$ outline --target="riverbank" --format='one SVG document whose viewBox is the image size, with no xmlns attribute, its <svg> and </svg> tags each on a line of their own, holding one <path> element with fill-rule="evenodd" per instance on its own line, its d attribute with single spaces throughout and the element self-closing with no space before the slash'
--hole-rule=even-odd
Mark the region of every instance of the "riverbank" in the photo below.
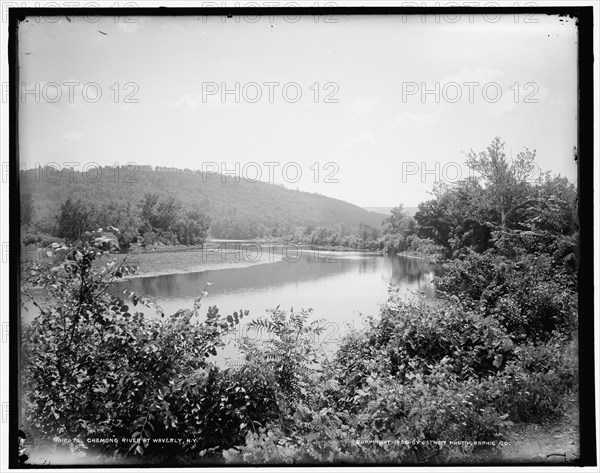
<svg viewBox="0 0 600 473">
<path fill-rule="evenodd" d="M 95 261 L 94 266 L 99 267 L 114 259 L 118 264 L 126 260 L 126 264 L 136 268 L 136 273 L 126 275 L 118 280 L 200 272 L 205 271 L 247 267 L 263 264 L 270 264 L 286 260 L 294 263 L 301 254 L 311 253 L 314 257 L 326 261 L 334 261 L 336 257 L 346 257 L 347 254 L 356 253 L 382 254 L 382 252 L 336 246 L 301 245 L 273 240 L 212 240 L 205 243 L 204 247 L 180 245 L 171 246 L 159 244 L 144 248 L 135 247 L 126 253 L 113 253 Z M 52 262 L 51 258 L 42 249 L 30 249 L 23 252 L 23 260 L 27 262 Z"/>
<path fill-rule="evenodd" d="M 362 252 L 381 254 L 381 251 L 373 251 L 341 247 L 325 247 L 309 245 L 300 245 L 272 240 L 213 240 L 205 243 L 205 247 L 175 246 L 158 245 L 148 248 L 133 250 L 129 253 L 110 255 L 120 263 L 126 258 L 126 264 L 136 267 L 136 273 L 124 276 L 122 280 L 144 277 L 151 277 L 175 274 L 182 274 L 213 270 L 250 267 L 260 264 L 271 264 L 287 259 L 293 261 L 298 257 L 301 252 L 317 252 L 319 258 L 334 258 L 342 253 Z M 102 258 L 99 263 L 106 262 Z"/>
<path fill-rule="evenodd" d="M 414 251 L 404 251 L 397 253 L 397 256 L 418 259 L 428 261 L 433 263 L 437 263 L 442 259 L 441 255 L 437 254 L 430 254 Z"/>
<path fill-rule="evenodd" d="M 188 248 L 180 248 L 166 247 L 162 249 L 124 254 L 110 255 L 120 263 L 124 260 L 126 264 L 137 268 L 135 274 L 126 275 L 121 279 L 151 277 L 175 274 L 182 274 L 213 270 L 248 267 L 260 264 L 269 264 L 281 261 L 283 255 L 272 252 L 261 254 L 251 248 L 247 251 Z"/>
</svg>

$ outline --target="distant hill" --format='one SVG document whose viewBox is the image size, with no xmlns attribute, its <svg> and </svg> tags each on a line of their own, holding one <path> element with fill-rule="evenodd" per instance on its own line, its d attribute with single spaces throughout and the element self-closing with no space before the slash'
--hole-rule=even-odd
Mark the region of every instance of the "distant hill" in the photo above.
<svg viewBox="0 0 600 473">
<path fill-rule="evenodd" d="M 371 212 L 375 212 L 384 215 L 391 215 L 391 209 L 395 207 L 364 207 L 364 209 Z M 403 208 L 411 217 L 415 217 L 414 216 L 418 210 L 418 207 L 403 207 Z"/>
<path fill-rule="evenodd" d="M 112 202 L 136 204 L 149 192 L 172 196 L 181 201 L 185 208 L 199 210 L 209 215 L 214 222 L 225 217 L 237 220 L 246 220 L 270 228 L 275 226 L 284 229 L 293 229 L 299 226 L 330 226 L 342 223 L 353 229 L 361 223 L 379 227 L 384 217 L 380 213 L 372 212 L 347 202 L 317 194 L 288 189 L 282 186 L 260 181 L 251 182 L 241 179 L 237 183 L 231 175 L 223 183 L 220 174 L 204 174 L 199 171 L 185 170 L 147 166 L 138 166 L 137 171 L 121 169 L 117 176 L 111 167 L 100 168 L 101 172 L 84 175 L 64 169 L 59 176 L 58 170 L 44 173 L 52 178 L 35 179 L 38 175 L 33 171 L 21 171 L 21 190 L 32 195 L 34 217 L 55 218 L 62 203 L 70 196 L 75 199 L 81 198 L 98 206 Z"/>
</svg>

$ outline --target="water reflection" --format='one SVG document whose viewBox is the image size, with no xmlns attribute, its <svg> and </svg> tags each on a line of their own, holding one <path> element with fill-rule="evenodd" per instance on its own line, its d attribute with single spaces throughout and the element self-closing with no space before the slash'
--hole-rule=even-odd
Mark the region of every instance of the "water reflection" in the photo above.
<svg viewBox="0 0 600 473">
<path fill-rule="evenodd" d="M 140 278 L 117 284 L 116 290 L 121 291 L 126 288 L 158 299 L 167 313 L 173 313 L 183 307 L 189 307 L 208 281 L 212 284 L 207 304 L 216 305 L 224 312 L 241 309 L 250 309 L 253 315 L 263 314 L 265 309 L 277 306 L 313 308 L 316 315 L 335 321 L 350 321 L 358 312 L 376 314 L 378 310 L 378 304 L 385 301 L 390 283 L 398 287 L 401 294 L 407 295 L 415 291 L 421 291 L 430 298 L 434 298 L 434 289 L 430 283 L 434 276 L 433 266 L 424 260 L 402 257 L 360 253 L 339 253 L 329 261 L 310 254 L 302 254 L 299 260 L 292 262 L 284 261 L 241 268 L 236 267 L 192 273 Z"/>
<path fill-rule="evenodd" d="M 435 301 L 435 293 L 431 281 L 435 275 L 434 266 L 423 260 L 404 257 L 355 252 L 337 253 L 333 259 L 324 259 L 325 253 L 302 252 L 298 260 L 277 262 L 246 267 L 232 267 L 225 269 L 133 279 L 116 284 L 113 289 L 116 294 L 128 289 L 156 298 L 168 316 L 183 308 L 191 308 L 194 300 L 199 296 L 206 283 L 210 281 L 209 295 L 203 302 L 203 306 L 216 305 L 221 313 L 226 315 L 241 309 L 250 310 L 250 317 L 244 319 L 230 341 L 248 334 L 245 326 L 247 321 L 265 314 L 265 310 L 280 305 L 284 310 L 307 308 L 313 308 L 313 318 L 323 318 L 327 320 L 326 330 L 318 341 L 333 350 L 338 346 L 342 334 L 350 327 L 358 327 L 363 323 L 360 314 L 378 315 L 379 305 L 387 300 L 390 283 L 398 287 L 400 296 L 410 297 L 417 290 L 431 301 Z M 217 357 L 218 363 L 229 363 L 236 353 L 235 343 L 230 343 Z M 22 312 L 23 322 L 28 323 L 38 312 L 27 302 L 30 310 Z M 138 305 L 135 310 L 142 311 L 151 317 L 158 317 L 155 311 Z"/>
<path fill-rule="evenodd" d="M 333 275 L 350 271 L 357 266 L 375 268 L 375 263 L 362 260 L 354 260 L 341 257 L 334 261 L 326 261 L 316 258 L 311 255 L 302 255 L 298 261 L 280 261 L 273 263 L 240 268 L 233 267 L 225 269 L 204 271 L 196 273 L 180 274 L 141 278 L 118 284 L 119 288 L 126 287 L 132 290 L 159 298 L 197 296 L 207 281 L 212 283 L 211 294 L 217 294 L 227 292 L 249 291 L 266 288 L 275 288 L 288 283 L 322 279 Z"/>
<path fill-rule="evenodd" d="M 378 315 L 379 304 L 387 301 L 389 285 L 394 283 L 401 295 L 409 298 L 416 290 L 433 302 L 435 294 L 431 281 L 435 275 L 434 266 L 423 260 L 403 257 L 354 252 L 337 253 L 334 258 L 324 259 L 325 253 L 303 252 L 298 260 L 277 262 L 246 267 L 237 267 L 184 274 L 177 274 L 133 279 L 115 284 L 112 292 L 121 294 L 124 288 L 156 298 L 168 316 L 183 308 L 191 308 L 195 298 L 199 297 L 206 283 L 210 281 L 209 295 L 203 302 L 203 306 L 216 305 L 224 315 L 240 309 L 250 310 L 250 319 L 263 315 L 265 310 L 279 305 L 287 310 L 291 308 L 313 308 L 314 318 L 325 318 L 331 325 L 334 333 L 342 333 L 347 325 L 355 326 L 361 323 L 360 314 Z M 37 310 L 26 302 L 27 311 L 22 312 L 23 321 L 27 323 L 37 314 Z M 141 310 L 151 317 L 157 316 L 155 311 L 138 305 L 135 310 Z M 337 342 L 337 337 L 331 337 L 331 342 Z"/>
<path fill-rule="evenodd" d="M 427 277 L 427 281 L 430 281 L 433 276 L 433 272 L 432 265 L 421 259 L 397 256 L 389 258 L 392 269 L 392 279 L 398 282 L 406 281 L 410 283 L 420 282 L 425 273 Z"/>
</svg>

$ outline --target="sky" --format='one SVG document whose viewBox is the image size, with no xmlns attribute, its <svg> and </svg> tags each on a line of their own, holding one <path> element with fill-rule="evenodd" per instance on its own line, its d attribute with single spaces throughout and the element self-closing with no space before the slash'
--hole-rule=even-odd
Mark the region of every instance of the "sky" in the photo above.
<svg viewBox="0 0 600 473">
<path fill-rule="evenodd" d="M 538 167 L 530 174 L 533 180 L 541 171 L 551 171 L 576 181 L 576 168 L 573 158 L 577 127 L 577 29 L 574 19 L 542 15 L 466 16 L 356 16 L 330 17 L 161 17 L 28 19 L 19 26 L 19 56 L 21 96 L 19 132 L 22 168 L 55 163 L 88 171 L 96 165 L 147 165 L 231 172 L 243 178 L 267 181 L 348 201 L 366 207 L 414 206 L 430 197 L 428 193 L 437 179 L 451 182 L 468 175 L 464 152 L 484 150 L 497 135 L 505 142 L 508 157 L 526 149 L 536 150 Z"/>
</svg>

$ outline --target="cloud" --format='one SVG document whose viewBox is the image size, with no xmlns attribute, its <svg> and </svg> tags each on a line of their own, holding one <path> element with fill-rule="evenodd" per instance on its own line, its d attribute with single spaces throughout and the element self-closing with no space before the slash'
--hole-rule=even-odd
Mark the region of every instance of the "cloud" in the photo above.
<svg viewBox="0 0 600 473">
<path fill-rule="evenodd" d="M 366 132 L 351 138 L 346 141 L 346 146 L 354 147 L 363 145 L 372 142 L 374 138 L 373 134 L 369 132 Z"/>
<path fill-rule="evenodd" d="M 370 99 L 359 97 L 351 107 L 350 112 L 352 118 L 358 118 L 368 114 L 373 110 L 379 101 L 379 97 L 375 97 Z"/>
</svg>

